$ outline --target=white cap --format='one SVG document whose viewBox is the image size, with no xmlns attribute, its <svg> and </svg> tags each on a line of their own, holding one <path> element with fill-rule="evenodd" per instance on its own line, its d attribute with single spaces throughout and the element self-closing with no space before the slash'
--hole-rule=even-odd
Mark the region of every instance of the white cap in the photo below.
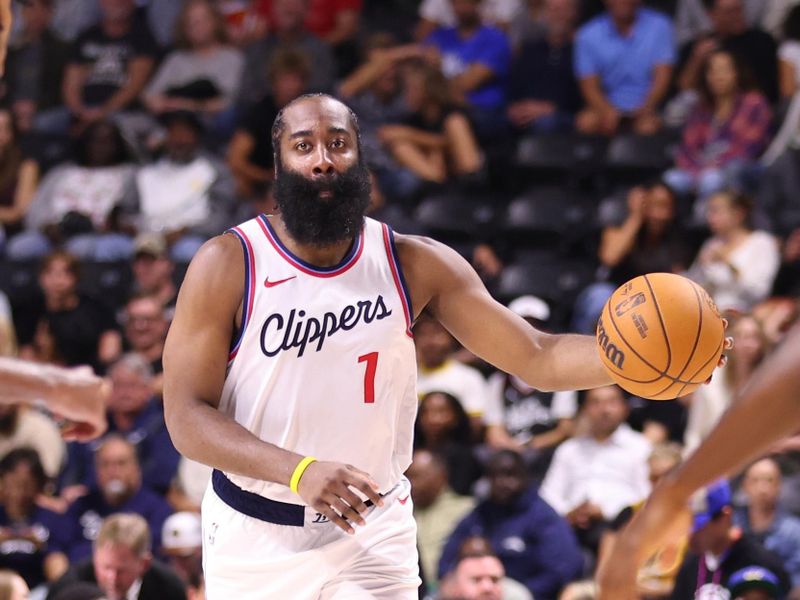
<svg viewBox="0 0 800 600">
<path fill-rule="evenodd" d="M 549 320 L 550 316 L 550 309 L 547 303 L 538 297 L 530 295 L 521 296 L 512 301 L 508 306 L 510 310 L 519 316 L 525 318 L 532 318 L 544 322 Z"/>
<path fill-rule="evenodd" d="M 177 512 L 168 517 L 164 523 L 162 530 L 162 546 L 164 550 L 173 551 L 193 551 L 202 546 L 201 519 L 199 513 L 189 512 Z"/>
</svg>

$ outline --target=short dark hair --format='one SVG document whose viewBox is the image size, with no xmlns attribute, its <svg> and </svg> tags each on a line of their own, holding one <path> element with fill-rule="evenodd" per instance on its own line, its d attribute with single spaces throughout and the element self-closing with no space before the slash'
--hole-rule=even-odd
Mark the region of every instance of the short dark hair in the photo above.
<svg viewBox="0 0 800 600">
<path fill-rule="evenodd" d="M 41 491 L 47 482 L 47 477 L 37 451 L 30 447 L 20 447 L 12 450 L 0 460 L 0 477 L 1 477 L 14 470 L 21 464 L 27 464 L 35 481 L 38 490 Z"/>
<path fill-rule="evenodd" d="M 793 40 L 800 40 L 800 5 L 795 5 L 788 13 L 786 16 L 782 26 L 782 30 L 785 38 Z"/>
<path fill-rule="evenodd" d="M 64 250 L 59 249 L 52 252 L 43 258 L 39 270 L 39 275 L 43 274 L 53 263 L 59 260 L 63 260 L 66 264 L 67 271 L 78 280 L 80 276 L 80 262 L 76 256 Z"/>
<path fill-rule="evenodd" d="M 285 130 L 285 120 L 284 122 L 285 111 L 291 107 L 296 103 L 310 99 L 323 98 L 330 99 L 340 103 L 345 106 L 349 114 L 350 121 L 356 135 L 357 148 L 359 161 L 363 160 L 361 135 L 357 117 L 354 111 L 347 105 L 337 98 L 327 93 L 313 92 L 315 93 L 307 93 L 297 97 L 281 108 L 274 120 L 271 130 L 271 138 L 275 163 L 278 167 L 282 167 L 280 151 L 280 139 Z"/>
<path fill-rule="evenodd" d="M 481 535 L 470 535 L 462 541 L 458 549 L 456 565 L 466 559 L 472 558 L 497 557 L 490 540 L 486 537 Z M 474 547 L 476 541 L 483 543 L 478 548 L 470 547 L 471 543 Z"/>
<path fill-rule="evenodd" d="M 486 469 L 487 474 L 495 471 L 502 460 L 509 459 L 511 462 L 515 471 L 523 472 L 527 474 L 527 468 L 523 456 L 517 451 L 510 449 L 501 449 L 494 452 L 490 457 L 487 464 Z"/>
<path fill-rule="evenodd" d="M 428 441 L 426 439 L 420 423 L 420 417 L 428 402 L 430 397 L 438 395 L 443 397 L 448 405 L 455 415 L 455 423 L 453 429 L 449 434 L 449 441 L 464 444 L 470 444 L 472 441 L 472 430 L 469 417 L 460 401 L 456 397 L 449 393 L 439 390 L 435 390 L 424 394 L 420 401 L 418 417 L 415 424 L 415 431 L 414 440 L 416 448 L 422 448 L 426 447 Z"/>
<path fill-rule="evenodd" d="M 754 207 L 754 202 L 751 196 L 735 190 L 727 189 L 715 193 L 714 196 L 721 196 L 725 197 L 732 208 L 743 211 L 745 215 L 745 225 L 750 228 L 752 224 L 752 215 Z"/>
</svg>

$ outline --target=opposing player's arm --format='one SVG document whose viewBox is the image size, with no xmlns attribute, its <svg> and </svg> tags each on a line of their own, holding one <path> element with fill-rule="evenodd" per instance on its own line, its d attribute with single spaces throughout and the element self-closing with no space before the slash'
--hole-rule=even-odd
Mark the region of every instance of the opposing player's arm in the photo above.
<svg viewBox="0 0 800 600">
<path fill-rule="evenodd" d="M 634 585 L 636 569 L 640 563 L 652 554 L 664 537 L 681 521 L 680 516 L 685 513 L 689 499 L 696 490 L 719 478 L 730 474 L 768 450 L 773 443 L 795 432 L 800 421 L 800 327 L 795 327 L 784 342 L 756 372 L 746 388 L 695 452 L 675 471 L 664 478 L 643 508 L 621 534 L 610 556 L 601 566 L 599 577 L 602 600 L 626 600 L 634 598 Z"/>
<path fill-rule="evenodd" d="M 166 423 L 175 447 L 185 456 L 224 471 L 288 486 L 294 470 L 303 456 L 263 441 L 234 420 L 218 410 L 226 372 L 228 353 L 244 291 L 244 264 L 241 244 L 233 235 L 223 235 L 209 241 L 198 251 L 185 276 L 178 298 L 175 315 L 167 339 L 164 352 L 164 406 Z M 347 465 L 319 462 L 308 467 L 300 481 L 299 494 L 306 502 L 345 530 L 352 530 L 348 522 L 364 522 L 360 515 L 368 509 L 350 488 L 356 489 L 377 503 L 382 503 L 369 476 Z"/>
<path fill-rule="evenodd" d="M 602 365 L 592 337 L 577 335 L 551 335 L 537 330 L 492 298 L 472 267 L 450 248 L 426 238 L 407 236 L 397 236 L 397 244 L 403 268 L 409 282 L 413 306 L 419 310 L 427 307 L 438 320 L 470 351 L 504 371 L 518 376 L 530 385 L 542 390 L 561 390 L 586 389 L 609 384 L 611 380 Z"/>
<path fill-rule="evenodd" d="M 12 358 L 0 357 L 0 404 L 28 404 L 38 400 L 44 402 L 49 410 L 69 422 L 60 430 L 64 438 L 81 441 L 87 441 L 102 434 L 106 430 L 105 405 L 110 393 L 110 386 L 106 381 L 95 375 L 90 367 L 64 368 L 56 366 L 31 362 Z"/>
</svg>

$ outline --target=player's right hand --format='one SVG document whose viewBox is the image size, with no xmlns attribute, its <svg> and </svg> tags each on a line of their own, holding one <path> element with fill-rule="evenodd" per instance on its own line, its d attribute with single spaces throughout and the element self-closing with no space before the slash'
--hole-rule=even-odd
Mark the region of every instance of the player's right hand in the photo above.
<svg viewBox="0 0 800 600">
<path fill-rule="evenodd" d="M 67 420 L 61 431 L 63 437 L 68 440 L 84 442 L 99 436 L 107 429 L 105 414 L 106 406 L 111 390 L 110 383 L 106 380 L 96 376 L 90 367 L 77 367 L 69 369 L 59 369 L 54 376 L 54 388 L 52 394 L 51 410 L 57 418 Z"/>
<path fill-rule="evenodd" d="M 377 506 L 384 506 L 377 483 L 366 473 L 352 466 L 340 463 L 315 461 L 307 467 L 300 480 L 298 487 L 298 493 L 305 502 L 349 534 L 355 533 L 352 524 L 365 525 L 364 515 L 369 508 L 355 491 L 359 492 Z"/>
</svg>

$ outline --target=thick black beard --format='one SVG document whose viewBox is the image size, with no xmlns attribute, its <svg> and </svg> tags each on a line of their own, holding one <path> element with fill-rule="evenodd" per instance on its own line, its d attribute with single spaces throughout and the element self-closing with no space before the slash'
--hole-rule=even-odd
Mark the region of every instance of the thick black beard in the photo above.
<svg viewBox="0 0 800 600">
<path fill-rule="evenodd" d="M 295 171 L 279 167 L 274 188 L 274 196 L 286 229 L 295 241 L 304 244 L 320 247 L 330 246 L 354 237 L 362 226 L 370 198 L 370 183 L 368 171 L 364 165 L 359 163 L 336 175 L 332 179 L 316 181 L 309 179 Z M 330 191 L 332 195 L 328 198 L 320 198 L 321 191 Z"/>
</svg>

